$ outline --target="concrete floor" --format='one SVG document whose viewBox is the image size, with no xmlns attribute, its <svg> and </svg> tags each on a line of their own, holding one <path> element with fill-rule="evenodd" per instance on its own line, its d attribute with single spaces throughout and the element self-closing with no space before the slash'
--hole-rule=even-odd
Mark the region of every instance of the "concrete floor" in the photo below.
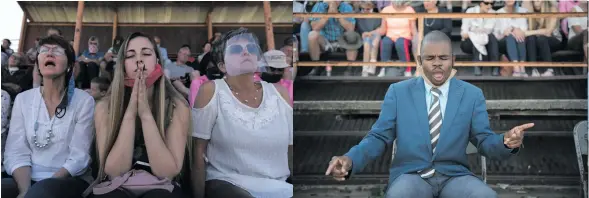
<svg viewBox="0 0 589 198">
<path fill-rule="evenodd" d="M 385 185 L 377 185 L 295 185 L 294 194 L 294 198 L 357 198 L 384 198 L 384 191 Z M 499 195 L 500 198 L 575 198 L 582 197 L 580 187 L 581 186 L 515 186 L 500 184 L 498 185 L 490 185 Z"/>
</svg>

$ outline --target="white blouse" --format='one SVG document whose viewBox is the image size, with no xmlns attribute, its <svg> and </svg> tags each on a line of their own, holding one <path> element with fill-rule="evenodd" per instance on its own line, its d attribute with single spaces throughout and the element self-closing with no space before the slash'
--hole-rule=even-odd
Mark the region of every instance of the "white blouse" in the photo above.
<svg viewBox="0 0 589 198">
<path fill-rule="evenodd" d="M 8 128 L 8 124 L 9 120 L 8 121 L 8 116 L 10 112 L 11 99 L 9 93 L 3 90 L 2 89 L 1 96 L 2 101 L 1 104 L 1 140 L 2 150 L 1 148 L 2 154 L 2 160 L 4 157 L 4 151 L 7 134 L 6 133 Z M 4 167 L 2 166 L 1 165 L 0 170 L 0 171 L 4 171 Z"/>
<path fill-rule="evenodd" d="M 493 18 L 463 18 L 462 21 L 461 30 L 461 34 L 471 32 L 478 33 L 491 34 L 495 26 L 497 20 Z M 480 8 L 479 6 L 475 6 L 470 8 L 466 10 L 466 13 L 482 13 L 480 12 Z M 488 13 L 495 13 L 495 11 L 491 9 L 489 9 Z"/>
<path fill-rule="evenodd" d="M 520 29 L 523 31 L 527 31 L 528 29 L 528 25 L 527 18 L 497 18 L 496 24 L 494 28 L 494 32 L 493 32 L 497 40 L 501 40 L 504 36 L 503 32 L 507 29 L 511 27 Z M 525 8 L 516 6 L 516 13 L 526 13 L 529 11 Z M 505 7 L 502 8 L 496 11 L 496 13 L 506 13 Z"/>
<path fill-rule="evenodd" d="M 65 168 L 72 176 L 89 176 L 86 174 L 91 159 L 89 154 L 94 134 L 94 100 L 89 94 L 84 91 L 79 89 L 75 89 L 71 102 L 68 106 L 64 116 L 61 118 L 54 117 L 50 118 L 44 101 L 40 92 L 40 88 L 33 88 L 18 95 L 15 100 L 13 108 L 5 153 L 4 164 L 7 172 L 10 176 L 17 168 L 25 166 L 31 166 L 31 179 L 34 181 L 39 181 L 50 177 L 61 168 Z M 43 148 L 39 148 L 35 146 L 33 136 L 37 133 L 39 144 L 45 144 L 50 128 L 53 132 L 53 136 L 50 144 Z M 35 123 L 38 123 L 38 129 L 35 133 Z M 90 178 L 82 178 L 88 181 Z"/>
<path fill-rule="evenodd" d="M 209 140 L 206 156 L 207 166 L 207 173 L 206 180 L 223 180 L 229 182 L 246 190 L 255 197 L 282 198 L 293 196 L 293 186 L 285 181 L 290 174 L 288 163 L 288 148 L 293 142 L 293 109 L 272 84 L 262 81 L 263 96 L 261 105 L 257 108 L 250 107 L 242 103 L 234 96 L 226 83 L 222 78 L 214 81 L 215 91 L 211 100 L 205 107 L 198 109 L 193 109 L 192 117 L 194 126 L 193 137 Z"/>
</svg>

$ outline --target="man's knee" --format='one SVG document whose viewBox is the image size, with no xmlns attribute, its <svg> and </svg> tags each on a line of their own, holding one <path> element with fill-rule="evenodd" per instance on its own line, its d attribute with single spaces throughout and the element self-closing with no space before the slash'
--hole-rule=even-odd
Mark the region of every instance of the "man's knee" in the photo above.
<svg viewBox="0 0 589 198">
<path fill-rule="evenodd" d="M 488 186 L 483 186 L 485 187 L 482 187 L 475 189 L 469 197 L 486 198 L 497 198 L 498 196 L 496 192 Z"/>
<path fill-rule="evenodd" d="M 314 42 L 318 41 L 318 40 L 320 37 L 321 36 L 319 31 L 310 31 L 308 37 L 309 41 L 313 41 Z"/>
</svg>

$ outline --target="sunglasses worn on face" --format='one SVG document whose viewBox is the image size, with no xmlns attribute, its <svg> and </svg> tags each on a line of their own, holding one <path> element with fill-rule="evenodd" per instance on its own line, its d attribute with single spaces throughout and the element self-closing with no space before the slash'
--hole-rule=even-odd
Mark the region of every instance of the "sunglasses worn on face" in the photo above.
<svg viewBox="0 0 589 198">
<path fill-rule="evenodd" d="M 60 47 L 55 47 L 53 48 L 42 46 L 39 49 L 39 54 L 48 54 L 50 52 L 53 54 L 51 55 L 58 56 L 65 55 L 65 49 L 64 49 Z"/>
<path fill-rule="evenodd" d="M 243 45 L 233 44 L 235 45 L 230 45 L 228 48 L 228 53 L 232 55 L 235 55 L 240 54 L 244 51 L 244 47 Z M 245 44 L 245 49 L 247 49 L 248 53 L 253 54 L 258 54 L 259 51 L 257 45 L 253 44 L 247 44 L 246 46 Z"/>
<path fill-rule="evenodd" d="M 99 44 L 95 42 L 91 42 L 90 45 L 97 45 Z"/>
</svg>

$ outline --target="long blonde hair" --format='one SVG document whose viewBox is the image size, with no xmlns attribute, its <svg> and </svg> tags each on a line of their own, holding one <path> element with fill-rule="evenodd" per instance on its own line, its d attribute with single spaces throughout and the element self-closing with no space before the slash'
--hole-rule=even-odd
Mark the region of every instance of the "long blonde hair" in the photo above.
<svg viewBox="0 0 589 198">
<path fill-rule="evenodd" d="M 96 148 L 99 159 L 99 168 L 97 177 L 93 184 L 86 190 L 85 195 L 94 185 L 103 181 L 107 177 L 104 171 L 106 159 L 112 148 L 117 138 L 122 123 L 122 119 L 129 101 L 131 89 L 124 86 L 125 68 L 124 62 L 125 58 L 125 54 L 130 40 L 139 37 L 143 37 L 148 38 L 154 48 L 157 60 L 157 64 L 161 65 L 160 52 L 152 37 L 142 33 L 132 33 L 125 41 L 121 47 L 118 54 L 118 62 L 115 68 L 111 85 L 103 100 L 108 102 L 108 122 L 106 131 L 107 135 L 102 156 L 100 156 L 100 152 L 97 141 Z M 153 107 L 151 108 L 161 137 L 165 140 L 167 127 L 171 121 L 173 110 L 178 101 L 184 101 L 179 105 L 184 105 L 188 109 L 188 103 L 184 97 L 175 89 L 167 77 L 164 75 L 154 83 L 153 98 Z M 188 134 L 186 146 L 188 154 L 188 159 L 192 160 L 192 142 L 191 133 L 186 133 Z M 190 169 L 190 167 L 183 166 L 182 174 L 186 168 Z M 191 122 L 189 122 L 189 131 L 192 130 Z"/>
<path fill-rule="evenodd" d="M 550 21 L 546 19 L 554 19 L 552 18 L 528 18 L 529 29 L 531 30 L 535 30 L 545 28 L 548 26 Z M 555 12 L 557 12 L 556 4 L 551 1 L 542 1 L 542 4 L 540 9 L 540 13 Z M 535 12 L 534 3 L 535 2 L 530 2 L 531 4 L 531 12 Z M 558 27 L 558 24 L 554 25 Z M 558 20 L 558 18 L 555 19 Z"/>
</svg>

